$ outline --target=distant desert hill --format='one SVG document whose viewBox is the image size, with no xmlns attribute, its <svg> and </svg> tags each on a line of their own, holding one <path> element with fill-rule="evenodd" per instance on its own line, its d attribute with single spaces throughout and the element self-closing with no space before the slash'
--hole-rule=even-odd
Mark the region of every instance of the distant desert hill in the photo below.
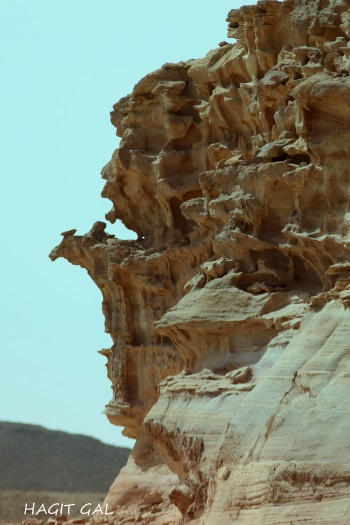
<svg viewBox="0 0 350 525">
<path fill-rule="evenodd" d="M 0 490 L 44 491 L 85 492 L 105 493 L 126 463 L 131 449 L 110 446 L 90 437 L 49 430 L 39 426 L 5 422 L 0 422 Z"/>
</svg>

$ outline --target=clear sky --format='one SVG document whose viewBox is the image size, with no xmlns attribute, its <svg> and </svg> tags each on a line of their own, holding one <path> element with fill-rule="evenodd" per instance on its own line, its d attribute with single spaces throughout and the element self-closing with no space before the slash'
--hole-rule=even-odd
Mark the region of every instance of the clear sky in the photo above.
<svg viewBox="0 0 350 525">
<path fill-rule="evenodd" d="M 104 366 L 105 358 L 96 352 L 111 345 L 111 339 L 104 331 L 100 292 L 84 271 L 60 259 L 53 264 L 48 257 L 50 250 L 61 241 L 60 232 L 74 228 L 82 235 L 111 208 L 111 203 L 99 196 L 103 186 L 100 172 L 119 143 L 108 116 L 113 104 L 131 91 L 135 83 L 147 73 L 160 67 L 163 63 L 202 57 L 226 38 L 226 17 L 229 10 L 255 1 L 215 0 L 179 0 L 175 3 L 153 0 L 149 2 L 138 0 L 0 0 L 0 49 L 1 95 L 0 99 L 1 169 L 1 239 L 0 420 L 39 424 L 49 428 L 90 435 L 108 443 L 130 446 L 134 443 L 121 435 L 121 429 L 112 426 L 101 412 L 111 397 L 110 385 Z M 135 238 L 120 225 L 109 225 L 107 230 L 121 238 Z"/>
</svg>

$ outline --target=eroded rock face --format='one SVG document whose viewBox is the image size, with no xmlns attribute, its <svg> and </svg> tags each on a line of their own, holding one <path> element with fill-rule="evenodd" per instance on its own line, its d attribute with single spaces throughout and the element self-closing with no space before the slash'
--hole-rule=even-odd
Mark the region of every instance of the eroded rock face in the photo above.
<svg viewBox="0 0 350 525">
<path fill-rule="evenodd" d="M 292 523 L 347 524 L 350 518 L 350 347 L 350 212 L 349 208 L 350 80 L 350 0 L 269 0 L 228 13 L 229 33 L 238 43 L 223 44 L 202 59 L 170 64 L 140 80 L 131 94 L 116 104 L 110 117 L 123 141 L 101 174 L 107 180 L 102 194 L 114 203 L 107 217 L 112 222 L 119 219 L 138 234 L 138 241 L 121 241 L 106 233 L 104 223 L 96 223 L 88 234 L 79 237 L 69 230 L 50 257 L 62 257 L 85 268 L 102 292 L 106 327 L 114 342 L 113 348 L 101 351 L 108 359 L 108 372 L 114 394 L 105 411 L 108 418 L 137 441 L 129 463 L 113 485 L 106 500 L 115 510 L 114 524 L 134 519 L 145 524 L 239 525 Z"/>
</svg>

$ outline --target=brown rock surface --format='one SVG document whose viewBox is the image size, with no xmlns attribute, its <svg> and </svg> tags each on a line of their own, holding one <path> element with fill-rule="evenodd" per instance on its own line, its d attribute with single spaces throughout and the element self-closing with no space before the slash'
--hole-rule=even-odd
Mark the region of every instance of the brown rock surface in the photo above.
<svg viewBox="0 0 350 525">
<path fill-rule="evenodd" d="M 101 351 L 108 359 L 108 373 L 115 394 L 106 408 L 107 417 L 137 441 L 128 464 L 113 485 L 106 500 L 116 511 L 114 523 L 218 525 L 345 524 L 350 523 L 350 372 L 349 347 L 350 325 L 349 147 L 350 141 L 350 0 L 266 0 L 228 13 L 229 36 L 238 39 L 236 44 L 222 44 L 202 59 L 166 65 L 142 79 L 130 94 L 117 103 L 110 117 L 123 141 L 101 174 L 106 181 L 103 193 L 114 204 L 106 219 L 120 219 L 139 235 L 138 241 L 121 241 L 106 233 L 104 223 L 96 223 L 87 235 L 78 236 L 66 231 L 62 242 L 51 254 L 52 260 L 61 257 L 85 268 L 102 292 L 106 329 L 115 341 L 111 349 Z"/>
</svg>

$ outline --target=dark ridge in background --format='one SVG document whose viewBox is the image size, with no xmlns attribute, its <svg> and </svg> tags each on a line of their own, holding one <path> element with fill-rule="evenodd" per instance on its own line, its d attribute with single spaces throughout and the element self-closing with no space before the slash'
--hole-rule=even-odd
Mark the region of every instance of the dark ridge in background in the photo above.
<svg viewBox="0 0 350 525">
<path fill-rule="evenodd" d="M 0 422 L 0 490 L 60 491 L 69 492 L 106 492 L 118 474 L 120 470 L 126 463 L 131 451 L 131 449 L 111 446 L 90 437 L 49 430 L 39 426 L 16 423 Z"/>
</svg>

